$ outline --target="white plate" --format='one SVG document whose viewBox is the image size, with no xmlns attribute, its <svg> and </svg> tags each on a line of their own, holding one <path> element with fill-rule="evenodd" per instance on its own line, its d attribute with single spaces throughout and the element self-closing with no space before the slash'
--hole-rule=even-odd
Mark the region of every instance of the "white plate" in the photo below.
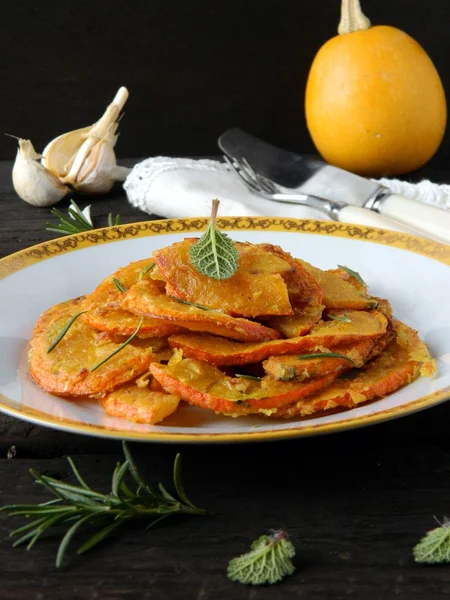
<svg viewBox="0 0 450 600">
<path fill-rule="evenodd" d="M 33 422 L 63 430 L 101 436 L 158 441 L 239 441 L 284 438 L 343 430 L 400 416 L 440 403 L 450 397 L 450 247 L 399 233 L 322 221 L 243 217 L 220 219 L 219 226 L 230 231 L 237 241 L 264 242 L 275 244 L 321 268 L 335 268 L 339 263 L 361 272 L 373 295 L 389 298 L 397 317 L 417 330 L 438 362 L 439 373 L 434 379 L 422 378 L 388 397 L 354 409 L 307 419 L 275 420 L 256 416 L 235 419 L 218 416 L 208 411 L 186 405 L 158 426 L 142 425 L 107 416 L 94 401 L 70 401 L 45 393 L 29 378 L 26 355 L 28 342 L 35 322 L 41 313 L 53 304 L 91 292 L 104 277 L 130 262 L 151 256 L 153 250 L 176 242 L 205 228 L 207 219 L 191 219 L 154 221 L 98 230 L 45 243 L 12 255 L 0 261 L 0 411 Z"/>
</svg>

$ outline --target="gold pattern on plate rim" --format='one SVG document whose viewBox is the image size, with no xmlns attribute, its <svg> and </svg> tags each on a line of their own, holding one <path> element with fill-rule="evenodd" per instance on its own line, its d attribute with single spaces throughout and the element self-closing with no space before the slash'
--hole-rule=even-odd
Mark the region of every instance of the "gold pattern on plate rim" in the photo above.
<svg viewBox="0 0 450 600">
<path fill-rule="evenodd" d="M 308 436 L 321 433 L 329 433 L 381 422 L 416 412 L 443 402 L 448 398 L 450 392 L 448 388 L 429 394 L 404 405 L 387 409 L 371 415 L 350 418 L 334 423 L 310 425 L 297 428 L 257 431 L 243 431 L 235 433 L 195 434 L 150 432 L 138 432 L 109 430 L 96 425 L 84 424 L 66 419 L 55 419 L 35 410 L 29 412 L 15 408 L 16 402 L 0 394 L 0 409 L 5 413 L 18 418 L 26 416 L 29 421 L 58 429 L 103 437 L 115 437 L 140 440 L 167 442 L 208 442 L 253 441 Z M 263 217 L 227 217 L 218 219 L 218 228 L 229 231 L 282 231 L 353 239 L 390 246 L 425 256 L 450 266 L 450 246 L 430 240 L 392 231 L 330 221 Z M 39 244 L 0 259 L 0 280 L 28 266 L 62 253 L 131 238 L 189 232 L 199 232 L 205 229 L 209 221 L 208 217 L 149 221 L 100 229 L 68 236 Z"/>
<path fill-rule="evenodd" d="M 426 256 L 450 266 L 450 247 L 444 244 L 398 232 L 331 221 L 261 217 L 223 217 L 218 220 L 218 228 L 229 231 L 280 231 L 337 237 L 371 242 L 401 249 Z M 172 219 L 149 221 L 100 229 L 72 235 L 39 244 L 0 259 L 0 279 L 28 266 L 62 253 L 130 238 L 189 232 L 199 232 L 205 229 L 209 221 L 209 218 L 191 218 L 187 219 Z"/>
</svg>

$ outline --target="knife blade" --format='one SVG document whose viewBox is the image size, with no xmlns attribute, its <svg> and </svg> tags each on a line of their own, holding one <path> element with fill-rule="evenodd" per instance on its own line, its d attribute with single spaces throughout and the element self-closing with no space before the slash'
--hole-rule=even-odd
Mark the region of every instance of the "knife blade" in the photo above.
<svg viewBox="0 0 450 600">
<path fill-rule="evenodd" d="M 240 160 L 245 158 L 256 172 L 275 183 L 287 193 L 294 192 L 324 198 L 333 202 L 345 202 L 352 205 L 369 209 L 396 220 L 403 222 L 426 235 L 450 245 L 450 212 L 393 193 L 381 184 L 330 165 L 321 160 L 297 154 L 274 146 L 254 136 L 239 128 L 231 128 L 219 136 L 218 145 L 224 153 Z"/>
</svg>

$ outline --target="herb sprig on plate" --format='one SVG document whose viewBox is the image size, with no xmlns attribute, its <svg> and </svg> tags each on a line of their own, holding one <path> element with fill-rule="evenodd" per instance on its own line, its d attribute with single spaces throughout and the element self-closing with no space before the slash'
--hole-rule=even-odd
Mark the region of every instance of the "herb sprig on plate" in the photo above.
<svg viewBox="0 0 450 600">
<path fill-rule="evenodd" d="M 216 226 L 216 221 L 219 204 L 219 199 L 212 200 L 212 209 L 210 221 L 206 230 L 200 239 L 190 247 L 189 252 L 190 259 L 192 264 L 198 272 L 208 277 L 220 280 L 228 279 L 234 275 L 238 269 L 239 255 L 233 241 L 225 234 L 219 231 Z"/>
</svg>

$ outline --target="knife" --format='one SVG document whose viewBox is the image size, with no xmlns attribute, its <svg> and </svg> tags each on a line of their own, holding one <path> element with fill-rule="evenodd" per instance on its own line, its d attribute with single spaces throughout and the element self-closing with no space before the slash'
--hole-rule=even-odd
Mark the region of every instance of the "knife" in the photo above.
<svg viewBox="0 0 450 600">
<path fill-rule="evenodd" d="M 372 210 L 409 226 L 422 234 L 450 245 L 450 212 L 390 192 L 388 188 L 378 183 L 330 165 L 318 159 L 302 156 L 274 146 L 238 128 L 231 128 L 219 136 L 218 145 L 225 154 L 239 160 L 246 159 L 257 173 L 272 181 L 288 193 L 296 192 L 325 199 L 337 203 L 344 201 L 348 204 Z"/>
</svg>

